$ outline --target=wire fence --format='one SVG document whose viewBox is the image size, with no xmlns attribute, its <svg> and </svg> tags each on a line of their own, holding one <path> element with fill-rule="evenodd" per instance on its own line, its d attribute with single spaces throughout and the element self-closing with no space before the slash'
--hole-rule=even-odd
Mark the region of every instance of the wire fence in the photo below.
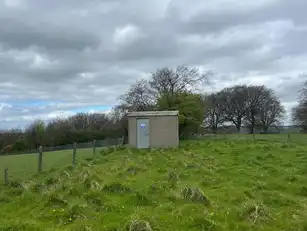
<svg viewBox="0 0 307 231">
<path fill-rule="evenodd" d="M 4 176 L 0 178 L 0 183 L 2 180 L 4 184 L 7 185 L 16 180 L 25 179 L 34 174 L 40 173 L 44 171 L 50 171 L 53 169 L 58 169 L 64 166 L 71 166 L 73 169 L 77 163 L 81 163 L 88 160 L 93 160 L 95 157 L 97 152 L 110 147 L 120 147 L 124 145 L 124 137 L 120 138 L 103 140 L 93 140 L 92 142 L 80 143 L 76 143 L 72 144 L 53 147 L 44 147 L 40 146 L 37 150 L 33 150 L 26 152 L 2 155 L 0 158 L 0 168 L 4 172 Z"/>
<path fill-rule="evenodd" d="M 93 146 L 97 147 L 97 148 L 123 144 L 123 137 L 121 138 L 110 139 L 102 140 L 94 140 L 90 142 L 87 142 L 77 143 L 77 149 L 84 149 L 93 148 Z M 74 148 L 74 144 L 72 143 L 73 144 L 61 145 L 59 146 L 43 147 L 43 151 L 46 152 L 60 151 L 65 150 L 69 150 Z M 23 151 L 8 153 L 1 153 L 0 155 L 4 156 L 9 155 L 20 155 L 37 153 L 38 151 L 38 149 L 32 149 L 30 150 Z"/>
<path fill-rule="evenodd" d="M 233 140 L 244 141 L 275 142 L 283 143 L 285 142 L 294 144 L 299 145 L 306 145 L 307 135 L 307 134 L 303 133 L 291 133 L 269 134 L 238 134 L 211 134 L 207 133 L 209 134 L 202 134 L 194 135 L 189 137 L 188 140 Z"/>
</svg>

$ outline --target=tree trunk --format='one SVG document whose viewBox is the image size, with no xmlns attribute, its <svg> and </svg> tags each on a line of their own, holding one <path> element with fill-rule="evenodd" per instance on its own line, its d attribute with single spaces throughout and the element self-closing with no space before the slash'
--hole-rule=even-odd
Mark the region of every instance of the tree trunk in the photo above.
<svg viewBox="0 0 307 231">
<path fill-rule="evenodd" d="M 217 126 L 212 126 L 211 129 L 213 134 L 216 134 L 217 132 Z"/>
<path fill-rule="evenodd" d="M 241 130 L 242 121 L 241 117 L 238 117 L 236 122 L 234 123 L 237 131 L 239 134 Z"/>
<path fill-rule="evenodd" d="M 235 127 L 236 125 L 236 129 L 239 134 L 241 130 L 241 123 L 240 125 L 236 124 Z"/>
<path fill-rule="evenodd" d="M 250 125 L 250 134 L 254 134 L 254 129 L 255 125 L 253 121 Z"/>
</svg>

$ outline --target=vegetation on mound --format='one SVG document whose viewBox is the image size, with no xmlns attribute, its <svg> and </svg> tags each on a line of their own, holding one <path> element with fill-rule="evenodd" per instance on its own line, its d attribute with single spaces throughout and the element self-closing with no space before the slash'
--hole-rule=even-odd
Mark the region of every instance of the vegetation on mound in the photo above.
<svg viewBox="0 0 307 231">
<path fill-rule="evenodd" d="M 87 163 L 79 164 L 75 169 L 67 168 L 57 171 L 45 172 L 26 181 L 11 181 L 9 186 L 1 186 L 0 197 L 0 230 L 95 230 L 118 231 L 185 230 L 243 230 L 295 230 L 300 231 L 307 230 L 306 194 L 307 170 L 307 145 L 289 144 L 281 142 L 234 140 L 205 140 L 197 142 L 186 142 L 180 149 L 168 150 L 132 150 L 126 149 L 104 151 L 93 160 L 89 159 Z"/>
</svg>

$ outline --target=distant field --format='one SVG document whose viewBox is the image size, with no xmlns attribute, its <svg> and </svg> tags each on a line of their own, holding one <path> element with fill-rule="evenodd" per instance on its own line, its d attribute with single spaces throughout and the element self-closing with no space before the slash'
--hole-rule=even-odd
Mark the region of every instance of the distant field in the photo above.
<svg viewBox="0 0 307 231">
<path fill-rule="evenodd" d="M 12 179 L 16 180 L 21 179 L 26 179 L 37 173 L 38 167 L 38 154 L 26 154 L 7 156 L 0 156 L 0 169 L 1 173 L 0 184 L 3 183 L 3 172 L 5 168 L 9 168 L 9 175 Z M 43 152 L 43 171 L 47 171 L 53 169 L 57 169 L 72 164 L 72 150 L 62 150 L 64 151 Z M 92 153 L 93 153 L 92 149 L 77 149 L 76 161 L 84 161 L 84 158 L 92 157 Z M 103 148 L 97 148 L 96 151 L 98 152 Z"/>
<path fill-rule="evenodd" d="M 227 134 L 223 135 L 223 134 L 205 136 L 205 139 L 215 138 L 220 139 L 225 139 L 244 140 L 265 140 L 275 142 L 281 142 L 288 141 L 292 143 L 301 144 L 306 144 L 307 140 L 307 134 L 295 133 L 291 133 L 289 134 L 253 134 L 255 135 L 249 134 Z"/>
<path fill-rule="evenodd" d="M 307 136 L 299 134 L 291 135 L 288 143 L 287 134 L 281 135 L 234 135 L 206 137 L 199 141 L 186 141 L 181 143 L 181 148 L 169 150 L 136 150 L 124 149 L 113 152 L 104 151 L 93 161 L 82 157 L 91 156 L 91 150 L 78 150 L 79 162 L 85 163 L 72 170 L 63 166 L 71 164 L 71 151 L 49 153 L 45 155 L 45 167 L 52 170 L 23 181 L 12 182 L 10 186 L 0 186 L 0 230 L 43 230 L 63 230 L 142 231 L 252 231 L 307 231 Z M 13 156 L 6 159 L 13 169 L 26 168 L 25 177 L 36 172 L 36 159 L 28 160 L 29 156 Z"/>
</svg>

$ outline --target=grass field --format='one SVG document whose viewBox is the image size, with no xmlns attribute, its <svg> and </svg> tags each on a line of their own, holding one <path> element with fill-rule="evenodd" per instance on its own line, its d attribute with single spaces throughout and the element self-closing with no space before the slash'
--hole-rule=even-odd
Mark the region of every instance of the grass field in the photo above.
<svg viewBox="0 0 307 231">
<path fill-rule="evenodd" d="M 14 180 L 22 180 L 27 179 L 33 175 L 38 172 L 38 154 L 26 154 L 6 156 L 0 156 L 0 166 L 1 174 L 0 183 L 1 185 L 4 181 L 3 173 L 5 168 L 9 168 L 9 177 Z M 73 150 L 62 150 L 64 151 L 43 152 L 43 170 L 46 171 L 55 170 L 64 167 L 68 165 L 72 165 L 72 156 Z M 93 154 L 93 150 L 91 149 L 77 149 L 76 157 L 76 161 L 83 163 L 87 158 L 91 158 Z M 97 148 L 95 153 L 99 153 L 103 148 Z"/>
<path fill-rule="evenodd" d="M 293 135 L 288 143 L 286 135 L 258 136 L 243 136 L 224 136 L 195 141 L 183 142 L 180 149 L 166 150 L 133 150 L 127 149 L 103 151 L 93 160 L 82 158 L 91 155 L 91 151 L 78 152 L 80 158 L 78 168 L 59 167 L 71 164 L 71 151 L 65 157 L 61 154 L 50 153 L 45 155 L 46 171 L 39 175 L 31 176 L 36 170 L 36 159 L 29 161 L 30 156 L 20 156 L 4 157 L 11 168 L 23 168 L 17 176 L 24 172 L 24 177 L 14 181 L 8 186 L 0 186 L 0 230 L 69 230 L 148 231 L 153 230 L 162 231 L 198 231 L 207 230 L 226 231 L 230 230 L 303 231 L 307 230 L 307 144 L 305 135 Z M 0 157 L 1 166 L 3 168 L 2 157 Z"/>
</svg>

